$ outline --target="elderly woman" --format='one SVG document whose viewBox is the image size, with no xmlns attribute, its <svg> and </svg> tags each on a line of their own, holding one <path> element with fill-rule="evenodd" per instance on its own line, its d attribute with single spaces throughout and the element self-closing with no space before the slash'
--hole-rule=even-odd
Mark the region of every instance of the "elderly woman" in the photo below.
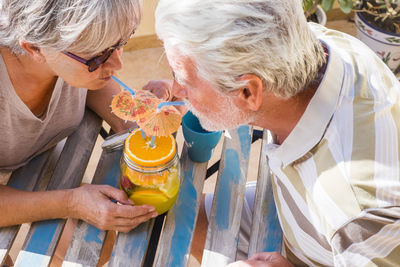
<svg viewBox="0 0 400 267">
<path fill-rule="evenodd" d="M 80 124 L 86 105 L 109 123 L 114 131 L 120 131 L 127 126 L 110 112 L 109 105 L 112 95 L 119 91 L 118 86 L 109 78 L 122 67 L 121 59 L 122 47 L 132 35 L 140 20 L 142 7 L 140 0 L 56 0 L 52 1 L 38 0 L 1 0 L 0 5 L 0 112 L 2 116 L 0 123 L 0 182 L 0 226 L 5 226 L 47 219 L 67 217 L 79 218 L 102 229 L 124 231 L 128 231 L 145 221 L 157 215 L 152 206 L 134 206 L 121 190 L 103 185 L 87 185 L 75 189 L 40 192 L 26 192 L 13 189 L 5 186 L 11 172 L 23 165 L 40 153 L 53 146 L 70 134 Z M 118 200 L 122 205 L 114 204 L 111 199 Z"/>
</svg>

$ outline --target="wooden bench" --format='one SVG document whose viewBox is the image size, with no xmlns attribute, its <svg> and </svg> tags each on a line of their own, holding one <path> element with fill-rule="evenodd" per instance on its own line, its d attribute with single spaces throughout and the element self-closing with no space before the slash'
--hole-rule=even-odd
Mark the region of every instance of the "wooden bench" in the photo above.
<svg viewBox="0 0 400 267">
<path fill-rule="evenodd" d="M 131 232 L 118 234 L 109 259 L 109 266 L 187 266 L 207 169 L 207 163 L 194 163 L 188 157 L 185 145 L 180 156 L 183 178 L 179 195 L 175 204 L 166 216 L 161 216 L 142 224 Z M 230 137 L 225 137 L 220 163 L 208 231 L 208 236 L 201 266 L 223 266 L 235 260 L 240 220 L 242 210 L 248 165 L 252 140 L 252 128 L 243 126 L 229 132 Z M 14 172 L 7 185 L 24 190 L 49 190 L 79 187 L 101 126 L 101 120 L 92 112 L 87 110 L 83 121 L 75 133 L 68 138 L 55 167 L 51 166 L 52 151 L 48 151 L 35 158 L 26 166 Z M 82 221 L 77 221 L 62 263 L 56 260 L 55 253 L 65 226 L 66 219 L 59 219 L 32 223 L 25 241 L 16 259 L 15 266 L 97 266 L 101 257 L 104 257 L 104 246 L 109 246 L 105 240 L 114 233 L 103 231 Z M 261 149 L 259 171 L 249 251 L 250 254 L 261 251 L 280 251 L 282 235 L 276 213 L 264 149 Z M 122 150 L 110 152 L 102 151 L 92 183 L 118 186 L 119 166 Z M 3 264 L 20 226 L 0 228 L 0 260 Z M 263 132 L 263 148 L 267 142 L 267 132 Z"/>
</svg>

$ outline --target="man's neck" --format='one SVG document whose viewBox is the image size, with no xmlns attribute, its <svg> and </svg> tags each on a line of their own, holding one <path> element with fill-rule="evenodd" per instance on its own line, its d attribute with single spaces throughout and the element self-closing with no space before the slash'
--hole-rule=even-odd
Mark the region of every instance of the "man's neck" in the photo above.
<svg viewBox="0 0 400 267">
<path fill-rule="evenodd" d="M 252 125 L 261 127 L 269 130 L 276 135 L 277 139 L 276 141 L 280 144 L 286 139 L 295 127 L 300 119 L 303 115 L 308 105 L 318 88 L 325 74 L 328 63 L 329 55 L 327 47 L 322 43 L 325 54 L 326 61 L 320 68 L 314 80 L 308 85 L 306 89 L 289 99 L 285 99 L 279 98 L 272 94 L 266 94 L 263 99 L 263 103 L 259 113 Z"/>
<path fill-rule="evenodd" d="M 289 135 L 294 128 L 304 113 L 310 101 L 314 95 L 318 87 L 311 87 L 304 91 L 289 99 L 285 99 L 279 98 L 271 94 L 264 97 L 263 110 L 261 110 L 256 120 L 252 125 L 258 126 L 269 130 L 277 136 L 278 143 L 281 144 Z"/>
</svg>

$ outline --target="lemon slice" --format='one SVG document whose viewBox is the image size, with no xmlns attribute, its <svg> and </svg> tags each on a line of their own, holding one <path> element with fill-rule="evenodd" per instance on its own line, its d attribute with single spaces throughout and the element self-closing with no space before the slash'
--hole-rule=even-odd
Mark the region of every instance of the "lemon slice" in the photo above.
<svg viewBox="0 0 400 267">
<path fill-rule="evenodd" d="M 139 190 L 141 191 L 137 191 L 133 192 L 130 198 L 134 203 L 136 205 L 150 205 L 154 206 L 158 214 L 161 214 L 165 212 L 171 208 L 174 203 L 176 199 L 177 195 L 173 198 L 169 198 L 163 193 L 157 190 Z"/>
<path fill-rule="evenodd" d="M 134 201 L 135 204 L 144 204 L 155 205 L 164 202 L 168 201 L 168 199 L 165 195 L 160 192 L 159 192 L 152 190 L 144 190 L 142 191 L 137 191 L 132 194 L 130 198 Z"/>
<path fill-rule="evenodd" d="M 165 194 L 168 198 L 172 198 L 176 196 L 179 190 L 180 182 L 178 178 L 178 172 L 176 168 L 171 168 L 169 173 L 168 178 L 164 184 L 159 186 L 159 190 Z"/>
</svg>

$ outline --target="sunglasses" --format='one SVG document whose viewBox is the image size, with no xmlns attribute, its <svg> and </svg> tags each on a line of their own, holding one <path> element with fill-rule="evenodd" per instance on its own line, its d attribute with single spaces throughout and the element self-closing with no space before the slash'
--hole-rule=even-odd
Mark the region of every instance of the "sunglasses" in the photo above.
<svg viewBox="0 0 400 267">
<path fill-rule="evenodd" d="M 82 58 L 72 53 L 65 51 L 61 52 L 64 54 L 80 62 L 88 66 L 88 72 L 92 72 L 98 69 L 102 64 L 106 62 L 115 50 L 119 50 L 122 46 L 126 45 L 126 44 L 128 40 L 127 40 L 120 42 L 120 43 L 110 47 L 105 50 L 98 56 L 96 56 L 88 60 Z"/>
</svg>

